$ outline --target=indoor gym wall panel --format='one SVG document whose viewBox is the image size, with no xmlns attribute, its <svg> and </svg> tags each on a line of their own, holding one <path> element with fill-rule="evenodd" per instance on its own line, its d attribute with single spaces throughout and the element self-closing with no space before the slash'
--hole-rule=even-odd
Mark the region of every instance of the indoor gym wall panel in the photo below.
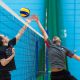
<svg viewBox="0 0 80 80">
<path fill-rule="evenodd" d="M 62 2 L 62 6 L 63 12 L 62 17 L 63 15 L 63 24 L 64 22 L 63 26 L 66 28 L 67 32 L 66 43 L 66 47 L 68 48 L 74 53 L 74 50 L 78 50 L 77 51 L 75 54 L 79 55 L 80 57 L 80 48 L 79 50 L 80 46 L 80 37 L 79 39 L 80 33 L 79 35 L 80 31 L 80 21 L 79 23 L 80 19 L 80 14 L 79 16 L 80 12 L 80 8 L 78 7 L 80 7 L 79 3 L 80 5 L 80 0 L 61 0 Z M 68 68 L 72 75 L 74 76 L 79 80 L 80 78 L 80 72 L 79 74 L 80 70 L 80 66 L 79 61 L 77 61 L 74 59 L 72 59 L 68 58 Z"/>
</svg>

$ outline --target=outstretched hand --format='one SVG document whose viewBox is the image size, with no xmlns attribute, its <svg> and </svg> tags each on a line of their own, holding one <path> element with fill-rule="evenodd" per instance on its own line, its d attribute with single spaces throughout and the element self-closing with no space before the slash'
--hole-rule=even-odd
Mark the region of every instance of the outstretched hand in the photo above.
<svg viewBox="0 0 80 80">
<path fill-rule="evenodd" d="M 36 15 L 32 15 L 32 19 L 36 21 L 37 23 L 39 21 L 38 17 Z"/>
<path fill-rule="evenodd" d="M 38 17 L 35 15 L 33 15 L 26 20 L 29 24 L 32 20 L 35 20 L 37 23 L 39 21 Z"/>
<path fill-rule="evenodd" d="M 26 22 L 29 23 L 33 20 L 32 19 L 31 17 L 27 19 Z"/>
</svg>

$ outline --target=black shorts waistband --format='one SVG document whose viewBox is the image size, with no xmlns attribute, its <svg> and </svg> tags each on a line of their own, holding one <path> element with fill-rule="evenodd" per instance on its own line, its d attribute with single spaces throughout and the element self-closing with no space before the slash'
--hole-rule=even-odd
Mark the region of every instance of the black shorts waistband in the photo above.
<svg viewBox="0 0 80 80">
<path fill-rule="evenodd" d="M 62 71 L 55 72 L 51 72 L 52 75 L 62 75 L 66 74 L 66 75 L 70 74 L 70 72 L 66 70 L 62 70 Z"/>
</svg>

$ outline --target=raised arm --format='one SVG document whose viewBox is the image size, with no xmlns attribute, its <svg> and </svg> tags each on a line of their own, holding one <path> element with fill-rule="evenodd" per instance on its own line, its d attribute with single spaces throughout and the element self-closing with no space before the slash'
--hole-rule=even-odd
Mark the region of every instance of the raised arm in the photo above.
<svg viewBox="0 0 80 80">
<path fill-rule="evenodd" d="M 16 41 L 18 41 L 24 32 L 27 28 L 27 26 L 23 26 L 19 31 L 17 35 L 16 36 Z"/>
<path fill-rule="evenodd" d="M 45 42 L 48 38 L 48 36 L 42 25 L 39 20 L 37 16 L 35 15 L 32 16 L 32 17 L 37 23 L 44 37 Z"/>
<path fill-rule="evenodd" d="M 16 36 L 16 41 L 18 41 L 23 34 L 27 28 L 27 26 L 25 24 L 19 31 L 17 35 Z M 32 18 L 31 16 L 30 18 L 28 18 L 26 22 L 29 24 L 31 22 Z"/>
</svg>

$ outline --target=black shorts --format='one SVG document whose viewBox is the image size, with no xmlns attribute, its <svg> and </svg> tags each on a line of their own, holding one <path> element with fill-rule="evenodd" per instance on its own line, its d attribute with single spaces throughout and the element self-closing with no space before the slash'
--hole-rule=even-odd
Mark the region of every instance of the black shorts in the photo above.
<svg viewBox="0 0 80 80">
<path fill-rule="evenodd" d="M 11 75 L 9 71 L 0 71 L 0 80 L 11 80 Z"/>
<path fill-rule="evenodd" d="M 76 78 L 71 75 L 69 71 L 65 70 L 61 70 L 63 71 L 55 72 L 51 72 L 51 80 L 78 80 Z"/>
</svg>

